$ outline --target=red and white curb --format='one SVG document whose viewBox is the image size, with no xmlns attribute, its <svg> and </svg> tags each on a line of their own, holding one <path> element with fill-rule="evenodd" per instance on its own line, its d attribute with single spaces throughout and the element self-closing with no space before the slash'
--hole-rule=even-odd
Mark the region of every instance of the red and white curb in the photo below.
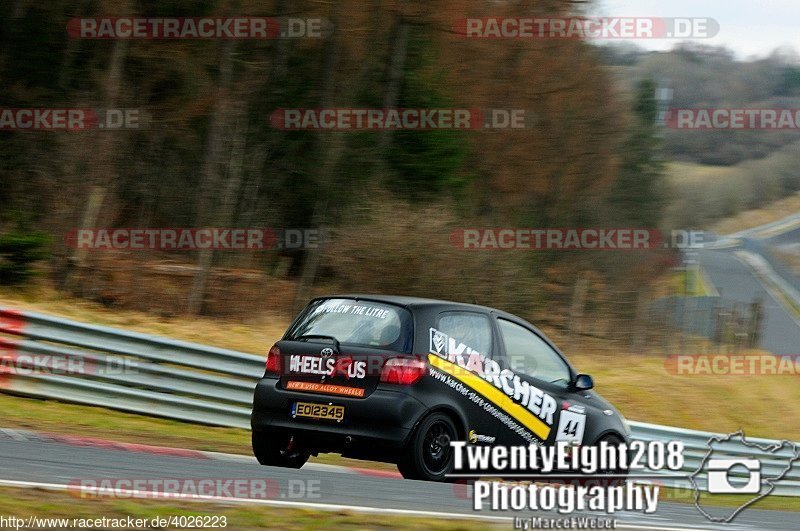
<svg viewBox="0 0 800 531">
<path fill-rule="evenodd" d="M 244 463 L 258 465 L 256 457 L 246 455 L 196 450 L 114 441 L 99 438 L 4 428 L 0 428 L 0 439 L 8 439 L 19 442 L 50 442 L 80 447 L 88 447 L 119 451 L 195 459 L 205 459 Z M 402 479 L 400 473 L 396 471 L 343 466 L 319 463 L 308 463 L 302 469 L 307 470 L 313 470 L 336 473 L 354 474 L 379 478 Z"/>
</svg>

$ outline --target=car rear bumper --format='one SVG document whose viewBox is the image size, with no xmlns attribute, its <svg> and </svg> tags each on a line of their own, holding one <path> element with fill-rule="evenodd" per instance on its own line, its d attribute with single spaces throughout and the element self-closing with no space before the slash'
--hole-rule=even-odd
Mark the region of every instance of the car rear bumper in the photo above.
<svg viewBox="0 0 800 531">
<path fill-rule="evenodd" d="M 338 452 L 347 456 L 393 460 L 382 454 L 389 450 L 397 450 L 405 445 L 414 427 L 428 409 L 424 404 L 409 394 L 399 390 L 377 389 L 366 398 L 354 398 L 302 392 L 288 391 L 279 387 L 279 380 L 275 378 L 262 378 L 255 388 L 251 426 L 254 433 L 276 428 L 290 430 L 298 436 L 300 444 L 315 451 L 326 452 Z M 341 422 L 292 417 L 292 405 L 298 401 L 339 405 L 345 408 L 344 418 Z"/>
</svg>

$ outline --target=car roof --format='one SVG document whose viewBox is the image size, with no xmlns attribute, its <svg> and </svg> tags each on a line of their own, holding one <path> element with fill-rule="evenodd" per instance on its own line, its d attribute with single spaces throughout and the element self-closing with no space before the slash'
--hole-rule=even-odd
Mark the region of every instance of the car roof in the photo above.
<svg viewBox="0 0 800 531">
<path fill-rule="evenodd" d="M 532 323 L 516 315 L 500 310 L 486 306 L 443 300 L 406 296 L 371 294 L 359 294 L 349 293 L 315 297 L 314 300 L 343 298 L 387 303 L 405 307 L 410 310 L 426 308 L 431 309 L 437 309 L 441 311 L 462 309 L 467 310 L 478 310 L 482 312 L 494 312 L 496 316 L 520 323 L 524 323 L 535 330 L 549 345 L 561 354 L 563 358 L 572 369 L 572 366 L 553 342 L 537 327 Z"/>
<path fill-rule="evenodd" d="M 317 297 L 314 300 L 323 299 L 342 298 L 383 302 L 403 306 L 409 309 L 427 307 L 447 307 L 477 310 L 487 312 L 491 312 L 518 320 L 522 320 L 521 318 L 512 314 L 486 306 L 453 301 L 408 296 L 367 294 L 355 294 L 351 293 Z"/>
</svg>

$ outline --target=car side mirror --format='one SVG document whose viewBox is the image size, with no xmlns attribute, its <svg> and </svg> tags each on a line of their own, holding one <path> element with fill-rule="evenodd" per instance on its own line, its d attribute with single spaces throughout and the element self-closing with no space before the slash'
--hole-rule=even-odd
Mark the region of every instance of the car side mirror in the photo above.
<svg viewBox="0 0 800 531">
<path fill-rule="evenodd" d="M 584 374 L 577 375 L 573 384 L 574 388 L 578 391 L 586 391 L 594 388 L 594 384 L 593 379 L 590 375 Z"/>
</svg>

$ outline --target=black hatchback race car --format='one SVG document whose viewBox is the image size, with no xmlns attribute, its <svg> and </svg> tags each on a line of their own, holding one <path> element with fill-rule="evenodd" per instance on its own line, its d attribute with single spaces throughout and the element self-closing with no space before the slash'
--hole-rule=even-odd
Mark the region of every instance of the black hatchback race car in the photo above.
<svg viewBox="0 0 800 531">
<path fill-rule="evenodd" d="M 593 391 L 592 377 L 577 373 L 564 356 L 536 327 L 513 315 L 486 307 L 428 299 L 388 296 L 348 295 L 313 299 L 268 353 L 265 374 L 256 386 L 251 420 L 253 451 L 261 465 L 301 468 L 311 455 L 333 451 L 346 457 L 396 463 L 404 478 L 443 481 L 453 469 L 453 450 L 449 443 L 457 440 L 479 445 L 502 445 L 553 444 L 559 441 L 586 445 L 627 443 L 629 432 L 626 421 L 612 406 Z"/>
</svg>

